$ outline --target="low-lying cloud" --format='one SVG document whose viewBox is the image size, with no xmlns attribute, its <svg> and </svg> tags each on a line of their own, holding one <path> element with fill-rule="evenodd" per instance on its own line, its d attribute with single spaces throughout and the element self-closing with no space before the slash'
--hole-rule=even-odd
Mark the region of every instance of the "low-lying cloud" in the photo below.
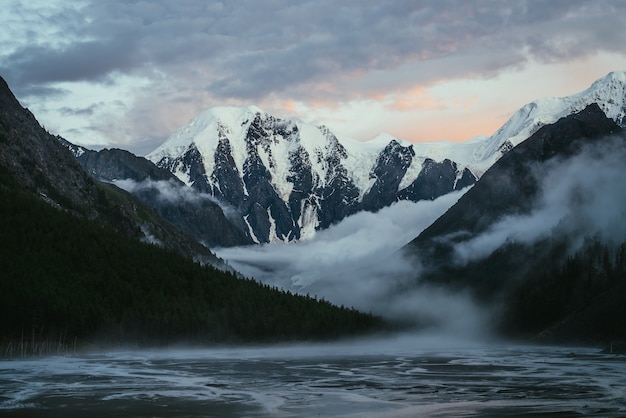
<svg viewBox="0 0 626 418">
<path fill-rule="evenodd" d="M 185 202 L 197 204 L 207 201 L 217 204 L 222 210 L 225 216 L 232 221 L 238 221 L 240 216 L 236 209 L 209 194 L 200 192 L 181 183 L 171 180 L 158 180 L 146 179 L 140 182 L 130 179 L 123 179 L 113 181 L 116 186 L 130 193 L 155 192 L 157 198 L 162 202 L 173 204 L 178 204 L 181 202 Z"/>
<path fill-rule="evenodd" d="M 540 185 L 540 194 L 532 211 L 528 214 L 506 216 L 496 221 L 486 232 L 456 245 L 455 250 L 458 260 L 462 264 L 487 257 L 507 242 L 531 244 L 543 238 L 554 236 L 566 237 L 572 253 L 578 250 L 586 237 L 595 237 L 604 242 L 621 243 L 626 239 L 626 187 L 625 183 L 626 144 L 624 140 L 619 138 L 604 140 L 602 145 L 587 146 L 576 156 L 566 159 L 557 159 L 549 161 L 537 169 L 536 175 Z"/>
<path fill-rule="evenodd" d="M 138 182 L 130 178 L 128 179 L 115 180 L 113 183 L 117 186 L 130 193 L 134 193 L 143 191 L 154 190 L 158 191 L 158 198 L 163 201 L 174 202 L 184 201 L 189 202 L 197 202 L 207 198 L 217 203 L 216 199 L 212 195 L 200 193 L 196 190 L 177 183 L 171 180 L 161 180 L 157 181 L 149 179 Z"/>
<path fill-rule="evenodd" d="M 381 315 L 388 318 L 445 328 L 458 336 L 473 334 L 482 327 L 481 312 L 465 294 L 453 294 L 444 289 L 418 284 L 419 266 L 403 257 L 399 250 L 414 238 L 458 200 L 467 189 L 443 196 L 433 201 L 410 202 L 401 201 L 381 210 L 377 213 L 361 212 L 347 218 L 340 223 L 318 233 L 310 240 L 297 243 L 275 243 L 257 246 L 217 249 L 217 254 L 228 261 L 234 268 L 247 276 L 280 288 L 325 299 L 335 304 L 351 307 Z"/>
<path fill-rule="evenodd" d="M 421 268 L 418 261 L 406 259 L 399 250 L 442 214 L 460 198 L 464 191 L 449 194 L 434 201 L 399 202 L 374 214 L 365 212 L 349 217 L 339 224 L 318 233 L 313 239 L 295 244 L 279 243 L 253 247 L 222 249 L 216 252 L 243 274 L 273 286 L 323 298 L 337 304 L 353 307 L 389 318 L 415 322 L 419 325 L 429 325 L 446 335 L 482 337 L 488 329 L 489 307 L 478 306 L 468 294 L 420 281 Z M 460 264 L 486 257 L 509 241 L 529 245 L 549 236 L 565 237 L 572 251 L 578 250 L 587 236 L 596 237 L 606 242 L 622 243 L 626 238 L 626 192 L 624 172 L 626 148 L 624 139 L 611 139 L 600 146 L 588 147 L 572 158 L 551 160 L 537 168 L 536 174 L 540 186 L 534 209 L 528 214 L 497 219 L 486 232 L 457 244 L 454 249 Z"/>
</svg>

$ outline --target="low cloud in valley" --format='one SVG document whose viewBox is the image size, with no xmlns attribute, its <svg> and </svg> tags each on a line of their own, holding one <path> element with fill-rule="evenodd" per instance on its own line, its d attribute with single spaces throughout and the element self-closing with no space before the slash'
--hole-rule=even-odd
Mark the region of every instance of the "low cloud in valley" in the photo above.
<svg viewBox="0 0 626 418">
<path fill-rule="evenodd" d="M 507 242 L 530 244 L 554 234 L 566 237 L 571 252 L 578 250 L 586 237 L 597 237 L 603 241 L 618 244 L 626 240 L 626 188 L 624 184 L 626 155 L 626 145 L 624 140 L 619 138 L 609 138 L 592 146 L 587 146 L 577 155 L 567 159 L 554 159 L 537 168 L 535 174 L 540 183 L 540 194 L 531 212 L 527 214 L 506 216 L 495 221 L 484 233 L 456 245 L 455 251 L 461 264 L 487 257 Z"/>
<path fill-rule="evenodd" d="M 325 299 L 333 303 L 372 312 L 389 318 L 442 328 L 457 336 L 473 336 L 482 331 L 482 311 L 464 293 L 452 293 L 446 290 L 418 283 L 419 266 L 403 257 L 399 250 L 457 201 L 467 189 L 443 196 L 433 201 L 410 202 L 402 200 L 376 213 L 362 212 L 349 217 L 340 223 L 318 233 L 310 240 L 294 244 L 278 243 L 256 246 L 220 249 L 216 253 L 245 275 L 280 288 Z"/>
<path fill-rule="evenodd" d="M 476 336 L 485 334 L 489 308 L 477 305 L 468 294 L 421 282 L 419 261 L 405 259 L 399 249 L 414 238 L 460 198 L 464 191 L 449 194 L 434 201 L 398 202 L 374 214 L 366 212 L 359 213 L 324 231 L 318 232 L 313 239 L 295 244 L 280 243 L 251 247 L 220 249 L 217 253 L 245 275 L 277 287 L 323 298 L 337 304 L 341 304 L 395 319 L 414 321 L 418 324 L 435 326 L 443 333 L 458 336 Z M 626 189 L 623 182 L 626 148 L 622 139 L 607 139 L 602 146 L 588 147 L 572 158 L 551 160 L 536 169 L 535 173 L 540 183 L 540 192 L 533 209 L 527 214 L 496 219 L 484 233 L 461 242 L 454 249 L 460 265 L 486 257 L 508 242 L 531 244 L 550 235 L 565 236 L 572 252 L 578 250 L 585 237 L 597 237 L 609 242 L 620 243 L 626 239 Z"/>
</svg>

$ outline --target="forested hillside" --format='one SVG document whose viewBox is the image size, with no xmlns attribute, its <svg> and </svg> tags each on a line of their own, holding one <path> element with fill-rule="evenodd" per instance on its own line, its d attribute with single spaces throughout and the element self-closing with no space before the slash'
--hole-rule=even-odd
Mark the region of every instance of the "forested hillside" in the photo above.
<svg viewBox="0 0 626 418">
<path fill-rule="evenodd" d="M 380 319 L 353 310 L 336 307 L 327 302 L 283 292 L 208 266 L 202 266 L 172 251 L 136 241 L 120 233 L 54 208 L 35 196 L 17 190 L 10 186 L 14 179 L 4 170 L 0 178 L 0 321 L 0 338 L 3 342 L 1 355 L 63 349 L 90 342 L 109 344 L 123 343 L 153 345 L 176 341 L 198 343 L 325 339 L 368 331 L 381 326 Z"/>
<path fill-rule="evenodd" d="M 560 266 L 540 272 L 529 272 L 513 292 L 509 303 L 504 310 L 501 323 L 507 326 L 502 330 L 506 335 L 525 336 L 536 336 L 542 339 L 556 342 L 565 341 L 578 341 L 582 342 L 595 341 L 626 341 L 626 305 L 624 301 L 626 293 L 626 241 L 618 246 L 606 244 L 594 239 L 588 239 L 584 247 L 576 253 L 570 256 Z"/>
</svg>

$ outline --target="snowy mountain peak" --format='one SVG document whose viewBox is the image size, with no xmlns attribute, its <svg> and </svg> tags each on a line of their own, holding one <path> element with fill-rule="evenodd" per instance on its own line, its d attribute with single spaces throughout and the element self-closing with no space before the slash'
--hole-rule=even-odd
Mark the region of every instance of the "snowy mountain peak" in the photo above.
<svg viewBox="0 0 626 418">
<path fill-rule="evenodd" d="M 240 227 L 256 242 L 287 241 L 306 237 L 360 210 L 376 211 L 400 199 L 432 199 L 456 189 L 457 178 L 476 179 L 464 166 L 449 163 L 437 165 L 438 157 L 430 158 L 428 165 L 429 174 L 420 176 L 427 157 L 414 158 L 415 154 L 412 143 L 389 136 L 380 136 L 373 141 L 363 142 L 337 137 L 327 126 L 316 126 L 298 121 L 277 118 L 253 106 L 243 108 L 219 107 L 206 110 L 173 134 L 170 138 L 146 157 L 159 166 L 170 171 L 186 184 L 204 193 L 208 193 L 241 213 Z M 436 180 L 440 183 L 435 187 L 415 185 Z M 401 198 L 400 192 L 407 187 L 413 188 Z"/>
<path fill-rule="evenodd" d="M 365 142 L 337 137 L 327 126 L 316 126 L 300 121 L 276 118 L 255 106 L 239 107 L 217 107 L 206 110 L 176 132 L 163 144 L 146 157 L 161 167 L 168 169 L 185 183 L 228 204 L 241 214 L 241 226 L 256 242 L 286 241 L 303 238 L 360 210 L 376 211 L 396 201 L 430 199 L 472 184 L 503 155 L 545 125 L 597 103 L 607 116 L 622 125 L 626 124 L 626 71 L 611 73 L 591 85 L 587 90 L 567 97 L 539 99 L 522 107 L 491 137 L 477 137 L 464 142 L 411 143 L 385 133 Z"/>
<path fill-rule="evenodd" d="M 606 76 L 599 79 L 592 83 L 590 89 L 595 89 L 602 88 L 602 86 L 618 84 L 616 85 L 622 85 L 622 86 L 626 85 L 626 70 L 621 71 L 613 71 L 607 74 Z"/>
<path fill-rule="evenodd" d="M 205 142 L 211 142 L 215 141 L 219 138 L 211 133 L 217 132 L 218 128 L 227 129 L 230 134 L 235 134 L 230 130 L 238 130 L 242 131 L 254 118 L 258 114 L 265 114 L 260 108 L 251 105 L 244 107 L 220 106 L 210 108 L 202 112 L 185 125 L 177 130 L 169 139 L 145 157 L 153 160 L 156 158 L 173 157 L 185 151 L 192 142 L 203 143 L 208 146 L 213 145 Z"/>
<path fill-rule="evenodd" d="M 593 99 L 596 102 L 607 116 L 615 121 L 621 126 L 626 126 L 626 71 L 617 71 L 610 73 L 606 76 L 594 82 L 589 89 L 584 92 L 580 93 L 579 101 L 589 101 Z"/>
<path fill-rule="evenodd" d="M 626 71 L 615 71 L 595 81 L 588 89 L 572 95 L 563 97 L 547 97 L 536 100 L 523 106 L 500 128 L 488 139 L 481 144 L 474 152 L 473 161 L 466 161 L 473 170 L 479 176 L 506 152 L 529 137 L 543 126 L 554 123 L 561 118 L 580 111 L 593 103 L 597 103 L 604 113 L 622 127 L 626 125 Z"/>
<path fill-rule="evenodd" d="M 384 147 L 392 141 L 395 141 L 402 145 L 406 147 L 413 145 L 410 142 L 385 132 L 383 132 L 372 138 L 364 142 L 371 145 L 380 146 Z"/>
<path fill-rule="evenodd" d="M 265 114 L 265 112 L 256 106 L 252 105 L 240 107 L 230 106 L 218 106 L 210 108 L 202 112 L 192 120 L 192 122 L 209 124 L 217 120 L 219 120 L 228 125 L 233 125 L 246 120 L 257 114 Z"/>
</svg>

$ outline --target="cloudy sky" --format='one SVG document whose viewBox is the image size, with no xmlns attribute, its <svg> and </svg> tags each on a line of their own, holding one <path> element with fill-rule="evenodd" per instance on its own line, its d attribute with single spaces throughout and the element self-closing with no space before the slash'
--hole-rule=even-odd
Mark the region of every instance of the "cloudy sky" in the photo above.
<svg viewBox="0 0 626 418">
<path fill-rule="evenodd" d="M 256 105 L 280 117 L 292 117 L 331 127 L 336 133 L 364 141 L 384 131 L 411 141 L 462 140 L 495 132 L 519 106 L 540 97 L 568 95 L 582 90 L 612 70 L 626 70 L 626 1 L 578 0 L 461 1 L 275 0 L 145 0 L 3 0 L 0 18 L 0 73 L 18 97 L 52 133 L 59 133 L 70 141 L 95 148 L 114 145 L 144 155 L 165 140 L 171 133 L 201 111 L 215 105 Z"/>
</svg>

